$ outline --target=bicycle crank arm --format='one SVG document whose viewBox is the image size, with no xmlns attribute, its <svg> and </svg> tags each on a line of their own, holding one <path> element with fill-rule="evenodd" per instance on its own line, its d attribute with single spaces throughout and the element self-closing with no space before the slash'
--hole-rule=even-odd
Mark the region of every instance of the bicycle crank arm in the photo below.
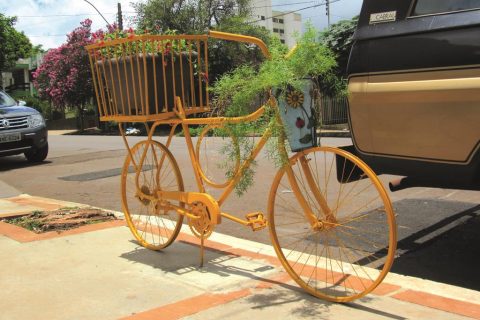
<svg viewBox="0 0 480 320">
<path fill-rule="evenodd" d="M 220 210 L 217 201 L 211 196 L 205 193 L 192 192 L 170 191 L 166 191 L 158 190 L 157 193 L 159 199 L 174 200 L 182 202 L 186 204 L 191 205 L 197 202 L 203 203 L 207 208 L 210 215 L 211 222 L 214 224 L 221 224 L 221 219 Z M 188 216 L 192 214 L 190 213 L 186 214 L 187 210 L 184 209 L 180 210 Z"/>
</svg>

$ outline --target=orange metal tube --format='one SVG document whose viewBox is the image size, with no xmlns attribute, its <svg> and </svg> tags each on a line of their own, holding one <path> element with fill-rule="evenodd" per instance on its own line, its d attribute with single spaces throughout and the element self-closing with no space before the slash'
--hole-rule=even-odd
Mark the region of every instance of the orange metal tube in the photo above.
<svg viewBox="0 0 480 320">
<path fill-rule="evenodd" d="M 157 83 L 157 74 L 156 61 L 155 57 L 156 57 L 158 53 L 158 49 L 153 40 L 151 40 L 151 45 L 153 53 L 154 53 L 152 57 L 153 71 L 154 88 L 155 102 L 155 110 L 158 115 L 159 112 L 158 100 Z"/>
<path fill-rule="evenodd" d="M 308 163 L 309 160 L 305 158 L 303 152 L 299 159 L 302 169 L 307 181 L 308 185 L 320 207 L 322 210 L 325 217 L 330 217 L 332 214 L 331 210 L 328 205 L 328 204 L 323 195 L 319 189 L 314 177 L 311 171 L 311 169 Z"/>
<path fill-rule="evenodd" d="M 127 100 L 126 102 L 127 106 L 127 112 L 124 111 L 124 115 L 130 115 L 131 111 L 130 101 L 130 92 L 128 79 L 127 66 L 126 68 L 127 62 L 127 58 L 125 52 L 126 48 L 124 44 L 122 44 L 121 48 L 122 52 L 123 64 L 124 73 L 125 83 L 126 92 Z"/>
<path fill-rule="evenodd" d="M 256 158 L 267 142 L 271 134 L 271 129 L 266 129 L 266 130 L 260 139 L 255 147 L 251 152 L 248 158 L 245 160 L 236 174 L 224 191 L 218 201 L 218 204 L 221 206 L 228 197 L 242 177 L 246 169 L 248 169 L 252 161 Z"/>
<path fill-rule="evenodd" d="M 101 105 L 101 103 L 98 89 L 99 85 L 98 86 L 95 74 L 96 76 L 94 69 L 94 63 L 92 60 L 92 55 L 93 55 L 90 51 L 88 55 L 89 58 L 91 70 L 92 77 L 94 85 L 95 93 L 97 101 L 98 108 L 100 116 L 100 117 L 103 116 Z"/>
<path fill-rule="evenodd" d="M 120 81 L 117 83 L 119 84 L 119 88 L 121 104 L 123 114 L 125 114 L 125 102 L 123 94 L 123 91 L 121 87 Z M 117 71 L 117 79 L 120 79 L 120 66 L 119 68 L 120 61 L 117 55 L 115 58 L 115 63 Z M 119 107 L 121 107 L 117 105 L 117 114 L 119 114 Z"/>
<path fill-rule="evenodd" d="M 216 31 L 209 31 L 208 35 L 213 38 L 219 39 L 226 40 L 241 42 L 254 44 L 258 46 L 261 50 L 265 57 L 270 58 L 270 54 L 268 49 L 264 42 L 262 40 L 255 37 L 229 33 Z"/>
</svg>

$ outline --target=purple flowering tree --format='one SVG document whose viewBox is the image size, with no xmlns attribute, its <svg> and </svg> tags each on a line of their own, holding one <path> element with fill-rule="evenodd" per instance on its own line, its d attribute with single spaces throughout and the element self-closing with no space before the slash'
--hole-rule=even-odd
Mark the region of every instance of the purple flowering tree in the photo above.
<svg viewBox="0 0 480 320">
<path fill-rule="evenodd" d="M 91 32 L 92 20 L 86 19 L 75 29 L 67 36 L 67 42 L 63 44 L 58 48 L 49 50 L 45 56 L 43 61 L 34 74 L 34 84 L 41 98 L 49 100 L 57 110 L 64 112 L 66 106 L 72 106 L 78 108 L 78 114 L 83 118 L 83 111 L 86 104 L 91 101 L 93 94 L 93 87 L 88 56 L 84 46 L 93 43 L 101 31 L 94 33 Z"/>
</svg>

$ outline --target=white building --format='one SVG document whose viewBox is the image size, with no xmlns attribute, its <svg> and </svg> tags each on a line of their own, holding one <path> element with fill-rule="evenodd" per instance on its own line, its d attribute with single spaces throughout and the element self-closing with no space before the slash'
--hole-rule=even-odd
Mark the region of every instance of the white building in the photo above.
<svg viewBox="0 0 480 320">
<path fill-rule="evenodd" d="M 296 45 L 295 34 L 302 34 L 302 18 L 300 14 L 272 10 L 272 4 L 271 0 L 254 0 L 251 4 L 251 19 L 257 24 L 264 27 L 280 37 L 281 42 L 286 44 L 290 48 Z"/>
<path fill-rule="evenodd" d="M 19 59 L 16 63 L 15 67 L 10 70 L 1 73 L 2 78 L 3 88 L 10 93 L 18 91 L 22 94 L 28 93 L 33 94 L 34 90 L 31 74 L 41 63 L 45 54 L 43 53 L 39 53 L 35 56 L 23 59 Z"/>
</svg>

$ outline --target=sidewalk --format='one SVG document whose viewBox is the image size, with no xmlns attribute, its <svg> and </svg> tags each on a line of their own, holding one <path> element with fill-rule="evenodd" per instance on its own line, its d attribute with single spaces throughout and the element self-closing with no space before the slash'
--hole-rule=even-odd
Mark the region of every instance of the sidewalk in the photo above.
<svg viewBox="0 0 480 320">
<path fill-rule="evenodd" d="M 162 252 L 151 251 L 137 245 L 123 221 L 90 225 L 61 233 L 51 232 L 40 235 L 5 223 L 0 222 L 0 319 L 139 319 L 380 319 L 480 319 L 480 292 L 391 273 L 373 294 L 349 304 L 334 304 L 314 298 L 303 292 L 281 267 L 271 246 L 216 233 L 206 242 L 205 267 L 199 268 L 199 240 L 190 234 L 188 226 L 184 228 L 174 244 Z M 61 207 L 85 206 L 79 204 L 25 195 L 5 196 L 0 201 L 0 218 L 36 210 L 50 210 Z"/>
</svg>

